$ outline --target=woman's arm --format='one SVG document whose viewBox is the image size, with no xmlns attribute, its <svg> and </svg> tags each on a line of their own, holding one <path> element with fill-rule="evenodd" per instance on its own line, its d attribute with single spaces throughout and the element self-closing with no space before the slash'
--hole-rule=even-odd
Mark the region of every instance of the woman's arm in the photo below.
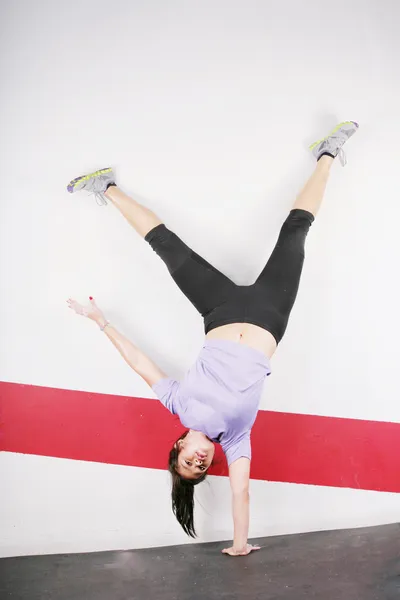
<svg viewBox="0 0 400 600">
<path fill-rule="evenodd" d="M 253 546 L 247 543 L 249 524 L 249 489 L 250 467 L 250 459 L 243 457 L 233 462 L 229 468 L 229 473 L 232 496 L 232 506 L 234 526 L 234 539 L 232 548 L 223 549 L 223 553 L 233 556 L 247 555 L 253 550 L 259 549 L 259 546 Z"/>
<path fill-rule="evenodd" d="M 152 386 L 160 380 L 166 377 L 166 376 L 154 362 L 123 335 L 116 330 L 113 326 L 107 324 L 104 330 L 104 332 L 123 358 L 132 369 L 145 380 L 148 385 Z M 98 325 L 102 326 L 101 321 Z"/>
<path fill-rule="evenodd" d="M 90 305 L 85 307 L 73 300 L 68 300 L 68 306 L 78 314 L 85 316 L 96 323 L 104 332 L 129 366 L 136 372 L 151 386 L 160 380 L 166 377 L 162 370 L 149 358 L 122 334 L 109 324 L 102 312 L 97 306 L 94 300 L 90 298 Z"/>
<path fill-rule="evenodd" d="M 234 526 L 234 535 L 233 548 L 238 551 L 242 550 L 246 547 L 247 543 L 249 524 L 249 485 L 250 459 L 242 457 L 229 466 L 229 473 L 232 495 L 232 506 Z"/>
</svg>

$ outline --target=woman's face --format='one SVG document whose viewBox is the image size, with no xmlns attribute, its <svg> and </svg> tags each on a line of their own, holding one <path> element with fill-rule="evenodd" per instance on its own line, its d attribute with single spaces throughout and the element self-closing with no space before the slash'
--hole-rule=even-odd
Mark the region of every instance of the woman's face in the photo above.
<svg viewBox="0 0 400 600">
<path fill-rule="evenodd" d="M 214 456 L 215 448 L 213 443 L 203 433 L 190 430 L 184 439 L 177 442 L 180 449 L 178 459 L 177 472 L 183 477 L 187 479 L 196 479 L 205 473 L 211 464 Z"/>
</svg>

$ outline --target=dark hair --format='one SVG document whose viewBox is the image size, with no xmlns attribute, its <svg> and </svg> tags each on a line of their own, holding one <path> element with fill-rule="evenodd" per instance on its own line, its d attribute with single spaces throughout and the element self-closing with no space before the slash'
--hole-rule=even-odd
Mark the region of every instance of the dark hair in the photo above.
<svg viewBox="0 0 400 600">
<path fill-rule="evenodd" d="M 179 474 L 177 470 L 180 448 L 178 442 L 184 439 L 190 431 L 186 431 L 174 444 L 169 455 L 169 468 L 172 478 L 172 491 L 171 495 L 172 501 L 172 509 L 175 516 L 181 526 L 187 535 L 194 538 L 196 535 L 194 524 L 194 487 L 206 479 L 206 472 L 196 479 L 186 479 Z"/>
</svg>

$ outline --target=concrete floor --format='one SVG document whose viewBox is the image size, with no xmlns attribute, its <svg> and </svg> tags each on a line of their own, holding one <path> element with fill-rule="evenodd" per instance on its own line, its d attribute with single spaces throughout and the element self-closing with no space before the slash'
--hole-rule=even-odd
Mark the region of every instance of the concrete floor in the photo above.
<svg viewBox="0 0 400 600">
<path fill-rule="evenodd" d="M 200 544 L 127 551 L 83 554 L 53 555 L 7 558 L 0 560 L 0 600 L 23 600 L 153 600 L 208 600 L 221 599 L 300 600 L 304 599 L 343 600 L 400 600 L 400 524 L 360 529 L 311 533 L 257 539 L 263 549 L 246 557 L 231 558 L 219 553 L 224 543 Z"/>
</svg>

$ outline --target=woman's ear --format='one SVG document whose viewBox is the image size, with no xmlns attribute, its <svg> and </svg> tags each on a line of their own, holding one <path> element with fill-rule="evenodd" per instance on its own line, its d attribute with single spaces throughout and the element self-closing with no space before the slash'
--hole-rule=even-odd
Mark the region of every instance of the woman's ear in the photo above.
<svg viewBox="0 0 400 600">
<path fill-rule="evenodd" d="M 178 440 L 175 444 L 174 446 L 179 452 L 181 448 L 182 448 L 184 444 L 184 440 Z"/>
</svg>

